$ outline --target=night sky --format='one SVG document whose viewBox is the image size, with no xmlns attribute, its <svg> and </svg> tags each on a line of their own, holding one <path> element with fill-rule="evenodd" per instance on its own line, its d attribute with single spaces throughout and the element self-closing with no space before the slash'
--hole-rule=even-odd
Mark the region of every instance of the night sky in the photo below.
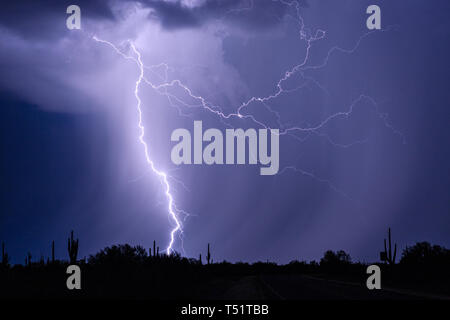
<svg viewBox="0 0 450 320">
<path fill-rule="evenodd" d="M 169 87 L 164 95 L 144 84 L 140 88 L 146 141 L 157 169 L 168 173 L 176 206 L 190 215 L 178 215 L 183 222 L 183 236 L 177 235 L 174 249 L 189 257 L 198 257 L 210 242 L 214 261 L 264 261 L 319 260 L 325 250 L 344 249 L 356 260 L 377 261 L 388 226 L 400 250 L 421 240 L 450 247 L 450 122 L 450 19 L 449 0 L 419 1 L 308 0 L 298 2 L 299 16 L 292 1 L 169 1 L 44 1 L 21 0 L 3 4 L 0 13 L 0 170 L 1 186 L 0 241 L 4 241 L 13 263 L 22 263 L 28 250 L 35 260 L 50 254 L 51 240 L 55 240 L 57 257 L 67 259 L 67 237 L 72 228 L 80 240 L 80 257 L 87 256 L 109 245 L 121 243 L 140 244 L 149 249 L 155 239 L 162 250 L 167 247 L 173 223 L 167 212 L 167 201 L 159 178 L 148 168 L 139 135 L 135 90 L 140 68 L 130 59 L 125 59 L 106 44 L 93 41 L 93 36 L 109 41 L 131 57 L 130 40 L 141 53 L 146 75 L 156 86 L 177 79 L 217 110 L 229 115 L 252 97 L 267 97 L 277 93 L 279 81 L 298 64 L 302 66 L 282 83 L 283 93 L 262 103 L 255 100 L 241 111 L 251 117 L 224 119 L 206 109 L 178 85 Z M 260 122 L 271 128 L 314 128 L 327 121 L 316 130 L 290 130 L 280 137 L 280 174 L 261 177 L 258 165 L 174 165 L 170 160 L 172 130 L 182 127 L 192 131 L 194 120 L 202 120 L 204 128 L 261 128 Z M 74 3 L 81 7 L 82 30 L 66 29 L 66 7 Z M 366 9 L 371 3 L 381 6 L 382 30 L 368 31 Z"/>
</svg>

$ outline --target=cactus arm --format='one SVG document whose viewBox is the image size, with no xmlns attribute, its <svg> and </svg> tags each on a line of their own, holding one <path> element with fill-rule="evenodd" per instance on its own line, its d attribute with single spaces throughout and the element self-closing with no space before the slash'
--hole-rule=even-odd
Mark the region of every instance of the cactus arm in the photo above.
<svg viewBox="0 0 450 320">
<path fill-rule="evenodd" d="M 73 237 L 73 231 L 71 231 L 71 235 L 69 239 L 68 240 L 68 250 L 70 261 L 71 265 L 72 264 L 76 263 L 78 253 L 79 239 L 74 240 Z"/>
<path fill-rule="evenodd" d="M 395 265 L 396 255 L 397 249 L 397 245 L 395 243 L 394 251 L 393 262 Z"/>
<path fill-rule="evenodd" d="M 391 243 L 391 230 L 389 227 L 388 231 L 389 247 L 389 261 L 391 264 L 392 260 L 392 252 L 391 248 L 392 250 Z"/>
<path fill-rule="evenodd" d="M 207 249 L 208 247 L 207 255 L 206 259 L 207 257 L 207 263 L 209 266 L 210 262 L 210 257 L 211 259 L 210 250 L 210 245 L 208 242 L 208 246 Z"/>
</svg>

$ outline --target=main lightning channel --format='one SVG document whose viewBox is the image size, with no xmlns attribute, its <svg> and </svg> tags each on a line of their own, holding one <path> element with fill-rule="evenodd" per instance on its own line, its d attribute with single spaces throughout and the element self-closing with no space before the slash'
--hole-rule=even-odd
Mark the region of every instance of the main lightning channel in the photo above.
<svg viewBox="0 0 450 320">
<path fill-rule="evenodd" d="M 106 44 L 110 46 L 120 55 L 124 58 L 133 60 L 139 66 L 139 76 L 137 80 L 136 79 L 134 94 L 137 101 L 138 121 L 138 127 L 140 131 L 139 141 L 143 146 L 146 161 L 154 174 L 158 176 L 163 186 L 168 203 L 168 209 L 169 215 L 173 220 L 175 225 L 170 234 L 170 242 L 166 249 L 166 254 L 169 255 L 172 253 L 175 240 L 175 236 L 178 232 L 182 232 L 182 226 L 177 213 L 179 211 L 175 204 L 168 179 L 168 175 L 164 172 L 157 169 L 152 159 L 151 159 L 148 145 L 144 138 L 145 136 L 145 129 L 143 121 L 142 101 L 139 94 L 139 89 L 141 84 L 144 79 L 144 65 L 141 58 L 141 53 L 136 48 L 133 42 L 129 41 L 131 49 L 137 58 L 125 54 L 116 47 L 115 45 L 108 41 L 100 39 L 95 36 L 91 38 L 97 42 Z"/>
<path fill-rule="evenodd" d="M 139 88 L 142 81 L 144 77 L 144 66 L 141 59 L 141 55 L 132 42 L 130 42 L 131 47 L 134 53 L 136 54 L 140 72 L 138 80 L 136 82 L 135 89 L 134 93 L 137 101 L 137 108 L 139 117 L 138 124 L 140 131 L 139 141 L 144 147 L 146 160 L 149 165 L 154 173 L 158 175 L 163 184 L 165 188 L 165 194 L 168 200 L 168 210 L 171 217 L 175 223 L 175 226 L 172 230 L 170 234 L 170 242 L 166 250 L 167 255 L 170 255 L 173 247 L 175 235 L 178 231 L 181 231 L 181 224 L 175 211 L 175 207 L 173 197 L 170 191 L 170 185 L 168 181 L 168 178 L 166 173 L 157 169 L 156 168 L 149 154 L 148 145 L 144 140 L 145 132 L 145 128 L 142 121 L 142 111 L 141 107 L 142 103 L 139 94 Z"/>
</svg>

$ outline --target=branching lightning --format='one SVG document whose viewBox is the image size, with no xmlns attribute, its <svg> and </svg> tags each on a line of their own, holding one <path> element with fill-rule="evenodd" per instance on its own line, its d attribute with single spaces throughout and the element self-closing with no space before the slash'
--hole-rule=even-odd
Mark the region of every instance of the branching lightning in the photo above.
<svg viewBox="0 0 450 320">
<path fill-rule="evenodd" d="M 186 115 L 182 108 L 201 108 L 205 111 L 214 114 L 225 126 L 233 126 L 227 121 L 232 118 L 248 120 L 263 128 L 270 129 L 270 127 L 253 114 L 244 112 L 247 107 L 253 103 L 259 103 L 271 113 L 275 118 L 280 130 L 280 135 L 286 135 L 302 142 L 312 134 L 325 138 L 329 143 L 336 147 L 347 148 L 356 144 L 365 143 L 366 139 L 357 141 L 347 144 L 339 144 L 335 142 L 327 135 L 319 131 L 332 121 L 341 118 L 348 118 L 360 102 L 364 101 L 368 102 L 385 126 L 404 139 L 402 133 L 396 130 L 387 120 L 387 115 L 380 112 L 376 101 L 370 96 L 362 94 L 350 104 L 347 110 L 334 113 L 315 124 L 307 126 L 286 126 L 281 123 L 281 118 L 279 113 L 271 108 L 268 103 L 282 95 L 302 89 L 304 85 L 291 89 L 284 89 L 283 84 L 294 75 L 298 74 L 305 80 L 315 85 L 322 90 L 327 91 L 313 78 L 306 76 L 305 71 L 313 69 L 325 68 L 334 52 L 349 54 L 355 53 L 363 39 L 377 31 L 370 31 L 362 35 L 351 48 L 347 49 L 336 46 L 329 49 L 323 61 L 317 65 L 308 64 L 311 50 L 313 43 L 326 37 L 326 31 L 319 29 L 313 32 L 306 28 L 300 12 L 300 5 L 298 1 L 290 1 L 280 0 L 280 4 L 294 8 L 295 16 L 290 16 L 297 22 L 300 40 L 305 42 L 305 54 L 300 63 L 287 70 L 282 78 L 277 81 L 275 92 L 266 96 L 254 96 L 243 102 L 233 112 L 227 113 L 219 106 L 211 103 L 204 97 L 197 94 L 179 79 L 168 80 L 168 74 L 169 66 L 165 63 L 149 66 L 144 65 L 141 54 L 132 41 L 128 41 L 133 55 L 126 54 L 111 42 L 93 36 L 94 41 L 108 45 L 124 59 L 133 61 L 139 67 L 139 76 L 135 84 L 134 94 L 137 102 L 139 137 L 139 142 L 143 145 L 146 161 L 152 171 L 160 180 L 164 190 L 167 201 L 167 209 L 169 216 L 175 225 L 170 233 L 170 242 L 166 249 L 168 255 L 172 254 L 176 235 L 182 235 L 182 224 L 180 216 L 189 214 L 176 206 L 169 181 L 172 177 L 162 171 L 157 169 L 150 155 L 148 144 L 145 140 L 145 129 L 143 123 L 142 101 L 139 94 L 139 90 L 142 84 L 148 85 L 159 94 L 165 96 L 171 106 L 177 108 L 179 116 Z M 300 173 L 327 185 L 332 190 L 349 199 L 345 192 L 341 191 L 330 181 L 292 165 L 281 168 L 279 175 L 289 170 Z M 198 103 L 192 104 L 185 101 L 180 97 L 167 91 L 172 87 L 180 88 L 192 100 Z M 154 84 L 145 76 L 145 69 L 159 76 L 162 83 Z M 253 0 L 248 7 L 229 11 L 227 14 L 233 14 L 253 9 Z M 153 71 L 161 67 L 164 71 L 164 77 Z M 294 132 L 301 132 L 306 134 L 306 138 L 300 139 Z M 388 31 L 389 27 L 381 31 Z M 181 181 L 174 180 L 184 185 Z"/>
<path fill-rule="evenodd" d="M 139 76 L 137 80 L 136 79 L 134 94 L 137 101 L 138 119 L 138 126 L 140 131 L 139 140 L 144 148 L 146 161 L 153 173 L 158 176 L 164 188 L 166 198 L 168 202 L 168 206 L 167 210 L 175 225 L 170 234 L 170 241 L 166 251 L 169 256 L 172 252 L 176 234 L 178 231 L 182 232 L 182 226 L 178 214 L 182 211 L 177 209 L 171 191 L 170 185 L 168 180 L 168 176 L 165 172 L 158 170 L 150 156 L 148 145 L 144 138 L 145 136 L 145 128 L 143 124 L 143 113 L 141 108 L 142 102 L 139 93 L 139 89 L 144 78 L 144 65 L 142 61 L 140 52 L 136 48 L 134 44 L 130 41 L 130 45 L 134 54 L 135 54 L 137 58 L 132 57 L 124 54 L 114 45 L 110 42 L 103 40 L 101 40 L 94 36 L 93 38 L 95 41 L 104 43 L 110 45 L 118 53 L 123 57 L 127 59 L 130 59 L 136 62 L 139 68 Z"/>
<path fill-rule="evenodd" d="M 170 256 L 174 242 L 174 238 L 177 231 L 181 230 L 181 225 L 176 212 L 176 206 L 175 208 L 173 197 L 171 193 L 167 175 L 163 172 L 156 169 L 154 163 L 150 158 L 149 153 L 148 146 L 144 139 L 145 133 L 145 129 L 142 122 L 142 117 L 141 100 L 139 96 L 139 88 L 143 79 L 144 75 L 144 68 L 139 51 L 137 51 L 133 43 L 130 43 L 134 53 L 136 54 L 140 72 L 138 80 L 136 82 L 135 89 L 134 93 L 137 101 L 137 106 L 139 117 L 139 121 L 138 125 L 141 133 L 139 137 L 139 140 L 144 147 L 146 160 L 149 165 L 154 173 L 159 176 L 164 186 L 165 190 L 165 194 L 168 200 L 168 211 L 174 222 L 175 222 L 175 226 L 172 230 L 170 234 L 170 242 L 166 250 L 167 254 Z"/>
</svg>

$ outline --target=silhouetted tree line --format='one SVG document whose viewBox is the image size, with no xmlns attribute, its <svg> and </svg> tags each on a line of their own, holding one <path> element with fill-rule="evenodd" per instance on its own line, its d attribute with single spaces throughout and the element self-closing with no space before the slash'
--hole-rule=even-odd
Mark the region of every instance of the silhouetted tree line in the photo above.
<svg viewBox="0 0 450 320">
<path fill-rule="evenodd" d="M 360 281 L 368 264 L 353 262 L 349 254 L 342 250 L 336 251 L 327 250 L 319 262 L 313 261 L 308 262 L 295 260 L 285 265 L 278 265 L 272 262 L 245 263 L 213 262 L 209 242 L 205 254 L 206 264 L 202 264 L 202 254 L 198 259 L 182 257 L 179 253 L 174 252 L 169 255 L 161 253 L 155 241 L 148 251 L 143 247 L 126 244 L 107 247 L 86 259 L 78 260 L 79 239 L 75 239 L 72 231 L 68 240 L 68 261 L 57 260 L 55 256 L 55 241 L 51 245 L 51 258 L 33 261 L 31 254 L 27 253 L 24 265 L 11 266 L 5 243 L 2 243 L 2 261 L 0 269 L 0 296 L 42 294 L 42 290 L 48 295 L 76 295 L 76 292 L 67 292 L 65 285 L 65 268 L 70 264 L 82 265 L 83 275 L 83 295 L 96 296 L 169 298 L 186 297 L 204 297 L 206 291 L 208 297 L 213 298 L 221 293 L 224 287 L 211 285 L 221 279 L 222 283 L 229 283 L 247 275 L 283 273 L 327 274 L 347 278 L 354 278 Z M 406 285 L 412 282 L 445 292 L 450 291 L 450 281 L 446 275 L 450 265 L 450 250 L 423 241 L 403 250 L 399 264 L 395 264 L 396 244 L 392 255 L 391 242 L 391 233 L 389 228 L 388 235 L 388 248 L 386 241 L 384 250 L 380 255 L 384 281 L 388 283 L 402 283 Z"/>
<path fill-rule="evenodd" d="M 450 266 L 450 250 L 447 249 L 438 245 L 432 245 L 427 242 L 420 242 L 411 247 L 407 247 L 403 252 L 400 262 L 401 265 L 410 265 L 418 267 L 446 267 Z"/>
</svg>

